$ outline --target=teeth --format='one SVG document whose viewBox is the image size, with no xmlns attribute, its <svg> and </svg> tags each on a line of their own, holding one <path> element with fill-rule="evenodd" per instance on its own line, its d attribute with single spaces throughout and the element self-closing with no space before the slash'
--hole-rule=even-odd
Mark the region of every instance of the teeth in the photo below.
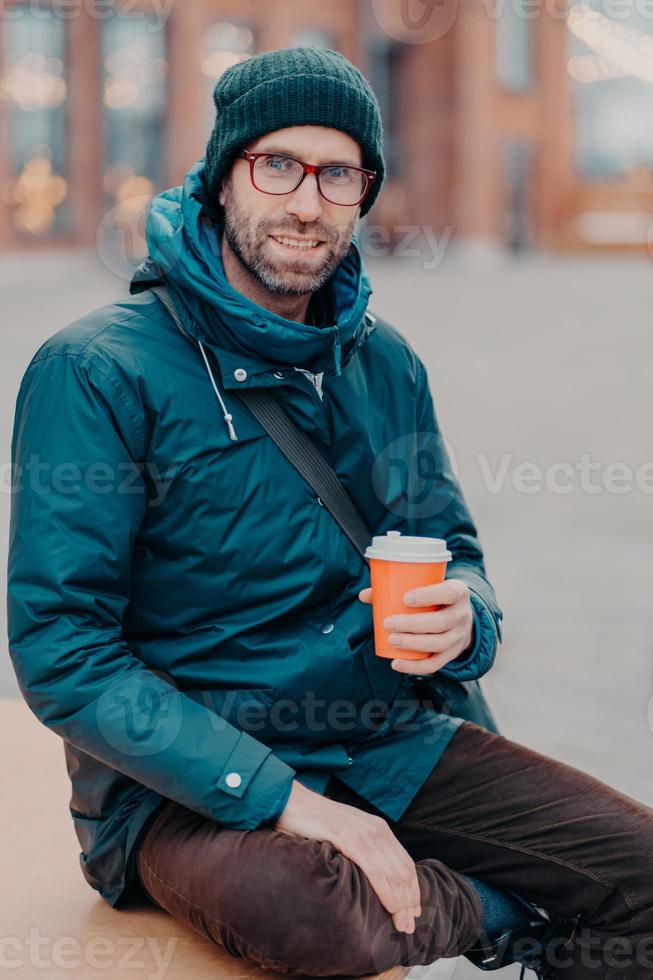
<svg viewBox="0 0 653 980">
<path fill-rule="evenodd" d="M 279 242 L 287 246 L 302 249 L 314 248 L 320 243 L 317 241 L 299 241 L 291 238 L 272 236 Z"/>
</svg>

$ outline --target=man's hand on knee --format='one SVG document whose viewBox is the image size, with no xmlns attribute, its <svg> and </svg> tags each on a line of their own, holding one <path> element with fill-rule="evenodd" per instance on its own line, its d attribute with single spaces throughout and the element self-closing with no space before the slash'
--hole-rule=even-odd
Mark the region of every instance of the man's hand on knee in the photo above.
<svg viewBox="0 0 653 980">
<path fill-rule="evenodd" d="M 361 868 L 382 904 L 392 916 L 395 929 L 412 934 L 415 927 L 415 917 L 421 914 L 420 905 L 421 899 L 416 868 L 413 859 L 394 835 L 385 819 L 323 796 L 308 789 L 295 779 L 287 805 L 274 826 L 278 830 L 318 840 L 328 840 L 344 855 Z"/>
</svg>

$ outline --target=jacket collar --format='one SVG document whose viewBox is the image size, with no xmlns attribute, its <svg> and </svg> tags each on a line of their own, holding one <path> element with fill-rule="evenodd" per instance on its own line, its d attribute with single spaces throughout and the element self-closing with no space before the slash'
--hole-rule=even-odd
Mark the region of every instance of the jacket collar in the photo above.
<svg viewBox="0 0 653 980">
<path fill-rule="evenodd" d="M 130 293 L 137 293 L 158 282 L 164 282 L 175 294 L 176 301 L 184 310 L 188 332 L 215 350 L 225 387 L 243 386 L 233 375 L 238 367 L 247 371 L 247 383 L 280 383 L 273 375 L 295 367 L 311 371 L 337 375 L 374 328 L 366 310 L 372 289 L 364 267 L 358 239 L 353 235 L 351 247 L 324 288 L 329 288 L 334 323 L 318 326 L 291 321 L 256 304 L 232 287 L 224 273 L 218 238 L 205 221 L 202 212 L 205 203 L 204 160 L 199 160 L 186 174 L 183 185 L 164 191 L 152 200 L 147 218 L 146 233 L 148 256 L 135 272 L 130 285 Z"/>
</svg>

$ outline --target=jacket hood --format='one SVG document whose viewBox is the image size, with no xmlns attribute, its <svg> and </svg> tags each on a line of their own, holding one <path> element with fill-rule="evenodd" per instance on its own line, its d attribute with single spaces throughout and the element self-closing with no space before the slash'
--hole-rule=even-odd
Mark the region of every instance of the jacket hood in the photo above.
<svg viewBox="0 0 653 980">
<path fill-rule="evenodd" d="M 238 364 L 248 363 L 254 377 L 273 367 L 291 366 L 316 372 L 338 374 L 371 331 L 365 317 L 372 289 L 365 270 L 358 239 L 354 234 L 349 250 L 323 289 L 331 289 L 331 306 L 335 323 L 320 327 L 289 320 L 256 304 L 231 286 L 225 275 L 216 231 L 201 217 L 207 200 L 203 159 L 196 162 L 186 174 L 182 185 L 168 189 L 153 198 L 149 208 L 146 225 L 147 257 L 136 270 L 130 284 L 130 293 L 134 294 L 163 281 L 174 292 L 176 301 L 185 309 L 189 333 L 215 349 L 219 360 L 229 360 L 229 354 L 238 354 Z"/>
</svg>

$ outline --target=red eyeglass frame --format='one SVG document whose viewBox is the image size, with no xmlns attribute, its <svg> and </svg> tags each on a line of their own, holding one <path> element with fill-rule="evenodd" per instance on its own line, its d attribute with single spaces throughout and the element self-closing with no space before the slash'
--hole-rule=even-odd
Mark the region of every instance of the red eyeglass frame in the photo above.
<svg viewBox="0 0 653 980">
<path fill-rule="evenodd" d="M 350 207 L 355 207 L 361 204 L 369 192 L 372 182 L 377 176 L 377 172 L 365 168 L 344 164 L 340 165 L 360 172 L 366 176 L 367 183 L 362 195 L 357 201 L 351 204 L 342 204 L 330 200 L 322 191 L 320 184 L 320 174 L 322 170 L 333 166 L 337 164 L 312 165 L 297 159 L 289 154 L 273 153 L 269 151 L 251 152 L 243 149 L 238 152 L 237 157 L 248 160 L 250 167 L 250 179 L 253 187 L 260 192 L 276 196 L 281 196 L 292 193 L 300 186 L 307 174 L 315 174 L 318 190 L 321 196 L 330 203 L 337 206 Z M 303 173 L 295 187 L 291 191 L 277 192 L 265 191 L 258 187 L 254 180 L 254 167 L 257 159 L 265 156 L 274 156 L 289 159 L 300 164 L 303 169 Z"/>
</svg>

